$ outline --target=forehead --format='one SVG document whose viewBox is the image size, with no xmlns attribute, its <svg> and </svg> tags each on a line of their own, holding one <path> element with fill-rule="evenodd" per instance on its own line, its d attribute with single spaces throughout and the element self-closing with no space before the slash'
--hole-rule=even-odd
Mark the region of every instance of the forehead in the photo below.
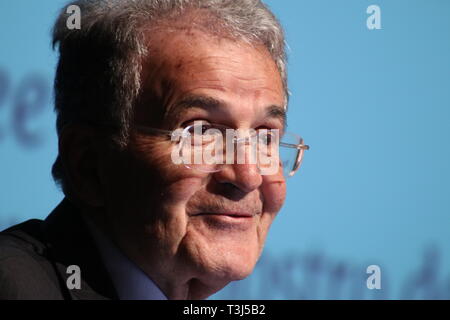
<svg viewBox="0 0 450 320">
<path fill-rule="evenodd" d="M 227 38 L 209 35 L 202 31 L 185 29 L 170 31 L 153 30 L 149 37 L 149 57 L 143 62 L 142 77 L 143 93 L 154 101 L 158 101 L 160 106 L 167 111 L 174 100 L 182 99 L 184 95 L 200 94 L 210 96 L 227 101 L 231 105 L 238 100 L 241 106 L 248 103 L 249 109 L 254 109 L 261 105 L 275 104 L 283 105 L 284 99 L 284 91 L 281 78 L 276 65 L 266 48 L 261 45 L 252 45 L 245 42 L 232 40 Z"/>
</svg>

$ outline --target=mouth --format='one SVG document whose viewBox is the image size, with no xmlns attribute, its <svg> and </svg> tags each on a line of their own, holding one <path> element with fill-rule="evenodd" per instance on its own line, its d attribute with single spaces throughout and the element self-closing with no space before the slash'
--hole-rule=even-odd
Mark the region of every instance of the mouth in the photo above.
<svg viewBox="0 0 450 320">
<path fill-rule="evenodd" d="M 239 219 L 240 218 L 250 218 L 254 217 L 254 214 L 249 213 L 245 212 L 203 212 L 201 213 L 195 214 L 192 216 L 221 216 Z"/>
<path fill-rule="evenodd" d="M 205 223 L 210 227 L 214 229 L 227 230 L 238 230 L 242 231 L 249 230 L 253 226 L 255 222 L 254 217 L 257 215 L 247 212 L 239 212 L 232 211 L 228 212 L 203 212 L 192 215 L 193 218 L 199 219 Z"/>
</svg>

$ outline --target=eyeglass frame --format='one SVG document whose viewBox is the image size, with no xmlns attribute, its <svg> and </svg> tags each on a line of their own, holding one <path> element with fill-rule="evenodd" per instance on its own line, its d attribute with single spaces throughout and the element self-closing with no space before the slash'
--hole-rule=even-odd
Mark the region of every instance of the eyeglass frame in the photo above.
<svg viewBox="0 0 450 320">
<path fill-rule="evenodd" d="M 279 146 L 296 149 L 298 150 L 294 164 L 291 171 L 288 173 L 288 177 L 291 177 L 297 172 L 301 165 L 303 160 L 304 151 L 310 149 L 310 146 L 303 143 L 303 138 L 293 133 L 291 133 L 301 140 L 299 144 L 293 144 L 280 141 Z M 172 138 L 175 131 L 167 130 L 141 125 L 135 125 L 136 129 L 141 132 L 151 134 L 160 134 Z M 194 125 L 189 125 L 183 128 L 183 132 L 189 127 Z M 211 125 L 217 125 L 212 123 Z M 227 126 L 219 125 L 225 127 Z"/>
</svg>

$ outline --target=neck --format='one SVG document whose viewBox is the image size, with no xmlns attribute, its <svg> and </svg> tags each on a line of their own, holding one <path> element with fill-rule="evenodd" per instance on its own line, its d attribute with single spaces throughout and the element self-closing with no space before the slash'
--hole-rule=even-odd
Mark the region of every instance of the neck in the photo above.
<svg viewBox="0 0 450 320">
<path fill-rule="evenodd" d="M 223 282 L 219 283 L 207 283 L 203 281 L 198 278 L 185 276 L 185 279 L 175 278 L 171 277 L 170 275 L 166 276 L 162 275 L 163 276 L 152 278 L 153 279 L 157 279 L 160 281 L 155 281 L 160 288 L 164 293 L 168 299 L 173 300 L 202 300 L 207 298 L 221 289 L 229 283 L 228 281 Z"/>
</svg>

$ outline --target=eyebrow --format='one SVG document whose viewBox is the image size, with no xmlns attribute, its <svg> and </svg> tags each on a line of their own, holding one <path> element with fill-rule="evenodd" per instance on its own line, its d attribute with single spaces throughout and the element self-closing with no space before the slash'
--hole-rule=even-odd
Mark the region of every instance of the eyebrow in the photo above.
<svg viewBox="0 0 450 320">
<path fill-rule="evenodd" d="M 277 105 L 270 105 L 270 106 L 266 108 L 266 118 L 273 118 L 277 119 L 282 123 L 283 129 L 284 130 L 286 129 L 287 125 L 287 114 L 286 109 L 282 107 Z"/>
<path fill-rule="evenodd" d="M 186 97 L 171 107 L 168 108 L 165 115 L 166 117 L 170 114 L 176 114 L 177 117 L 181 116 L 183 112 L 189 109 L 196 108 L 202 109 L 207 111 L 225 109 L 228 104 L 224 101 L 219 99 L 208 96 L 200 95 L 191 95 Z M 287 124 L 287 114 L 285 108 L 277 105 L 270 105 L 264 109 L 266 109 L 266 113 L 264 116 L 265 119 L 269 119 L 274 118 L 278 120 L 282 123 L 283 128 L 285 128 Z"/>
<path fill-rule="evenodd" d="M 182 100 L 178 102 L 174 105 L 168 108 L 165 114 L 167 117 L 170 114 L 180 114 L 188 109 L 197 108 L 203 109 L 208 111 L 222 107 L 222 108 L 226 106 L 225 102 L 221 100 L 207 96 L 197 95 L 191 95 L 186 97 Z"/>
</svg>

